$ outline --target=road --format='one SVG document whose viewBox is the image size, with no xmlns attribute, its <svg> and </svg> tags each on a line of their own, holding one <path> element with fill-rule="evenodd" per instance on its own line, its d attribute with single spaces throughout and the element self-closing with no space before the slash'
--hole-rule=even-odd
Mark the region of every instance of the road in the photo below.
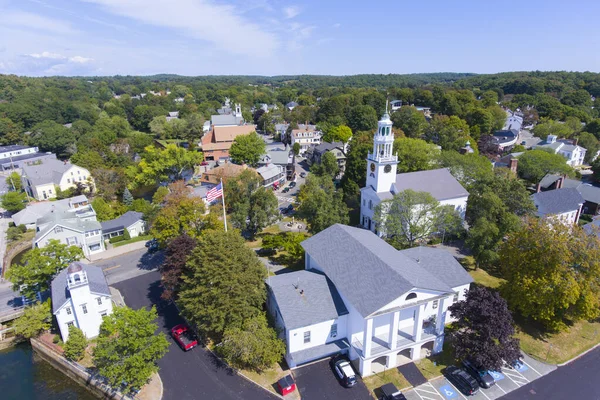
<svg viewBox="0 0 600 400">
<path fill-rule="evenodd" d="M 598 371 L 600 371 L 600 347 L 572 362 L 559 368 L 553 372 L 514 391 L 501 398 L 504 400 L 551 399 L 580 399 L 585 400 L 600 399 L 600 383 L 598 379 Z"/>
<path fill-rule="evenodd" d="M 524 129 L 519 133 L 519 138 L 517 144 L 523 143 L 521 142 L 524 141 L 527 143 L 524 146 L 528 149 L 535 145 L 539 144 L 542 140 L 539 138 L 534 136 L 532 132 L 528 130 Z"/>
<path fill-rule="evenodd" d="M 130 279 L 157 270 L 158 266 L 162 263 L 164 256 L 163 252 L 149 253 L 144 249 L 137 250 L 112 258 L 95 262 L 93 264 L 103 269 L 109 285 L 125 280 Z"/>
<path fill-rule="evenodd" d="M 296 186 L 286 193 L 283 192 L 283 188 L 288 187 L 290 182 L 287 182 L 274 192 L 279 202 L 279 207 L 286 207 L 290 204 L 295 203 L 296 199 L 300 186 L 305 183 L 305 178 L 300 176 L 302 172 L 308 174 L 310 168 L 306 162 L 302 157 L 298 156 L 296 159 Z"/>
<path fill-rule="evenodd" d="M 169 351 L 159 362 L 160 374 L 164 387 L 164 400 L 200 399 L 229 400 L 261 400 L 277 399 L 264 390 L 249 382 L 224 365 L 205 348 L 196 348 L 188 352 L 182 351 L 169 336 L 170 344 Z M 137 309 L 144 307 L 148 308 L 155 304 L 159 315 L 158 322 L 160 330 L 168 335 L 171 327 L 179 323 L 183 322 L 174 306 L 160 299 L 161 290 L 160 283 L 160 274 L 156 271 L 152 271 L 128 280 L 122 281 L 113 285 L 121 292 L 128 306 Z"/>
</svg>

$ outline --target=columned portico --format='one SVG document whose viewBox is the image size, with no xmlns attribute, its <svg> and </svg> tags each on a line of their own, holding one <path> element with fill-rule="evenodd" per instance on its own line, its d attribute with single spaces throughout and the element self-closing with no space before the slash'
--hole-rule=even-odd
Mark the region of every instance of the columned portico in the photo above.
<svg viewBox="0 0 600 400">
<path fill-rule="evenodd" d="M 415 313 L 413 331 L 413 340 L 418 343 L 421 339 L 423 329 L 422 328 L 423 324 L 424 312 L 425 304 L 421 304 L 416 308 Z"/>
<path fill-rule="evenodd" d="M 447 298 L 441 299 L 440 302 L 437 315 L 436 318 L 436 335 L 440 335 L 444 333 L 444 329 L 446 321 L 446 318 L 447 312 L 443 312 L 449 304 L 452 298 L 448 297 Z"/>
<path fill-rule="evenodd" d="M 388 337 L 388 343 L 390 347 L 391 350 L 395 350 L 397 347 L 398 328 L 399 320 L 399 315 L 400 313 L 401 312 L 397 311 L 390 314 L 391 321 L 390 322 L 391 329 L 390 329 Z"/>
<path fill-rule="evenodd" d="M 369 318 L 365 320 L 363 337 L 364 349 L 364 357 L 368 359 L 371 355 L 372 342 L 373 330 L 373 318 Z"/>
</svg>

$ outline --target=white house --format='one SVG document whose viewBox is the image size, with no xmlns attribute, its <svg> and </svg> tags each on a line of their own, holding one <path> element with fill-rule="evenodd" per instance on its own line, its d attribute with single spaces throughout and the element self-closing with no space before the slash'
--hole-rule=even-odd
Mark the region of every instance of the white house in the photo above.
<svg viewBox="0 0 600 400">
<path fill-rule="evenodd" d="M 402 100 L 392 100 L 390 103 L 391 111 L 393 112 L 399 110 L 402 106 Z"/>
<path fill-rule="evenodd" d="M 55 316 L 64 342 L 68 341 L 69 331 L 69 326 L 73 325 L 81 329 L 88 339 L 98 336 L 103 317 L 112 313 L 113 310 L 110 291 L 103 270 L 99 267 L 79 262 L 74 262 L 67 268 L 58 273 L 51 282 L 52 311 Z"/>
<path fill-rule="evenodd" d="M 557 136 L 553 135 L 548 135 L 545 143 L 535 147 L 539 147 L 551 149 L 555 154 L 559 154 L 566 158 L 567 164 L 573 167 L 583 165 L 585 156 L 587 149 L 572 143 L 572 141 L 565 139 L 557 139 Z"/>
<path fill-rule="evenodd" d="M 377 233 L 377 228 L 373 220 L 375 207 L 384 200 L 390 199 L 396 194 L 407 189 L 428 192 L 443 205 L 452 205 L 464 220 L 469 192 L 454 178 L 446 168 L 397 174 L 398 157 L 393 151 L 394 136 L 392 130 L 392 122 L 387 112 L 378 123 L 378 128 L 374 136 L 373 152 L 369 152 L 367 158 L 367 170 L 366 187 L 361 189 L 361 225 L 365 228 Z"/>
<path fill-rule="evenodd" d="M 322 132 L 313 125 L 299 125 L 299 129 L 293 129 L 291 133 L 291 142 L 292 148 L 296 142 L 300 147 L 300 154 L 304 154 L 310 147 L 315 146 L 321 144 L 322 136 Z"/>
<path fill-rule="evenodd" d="M 85 195 L 80 195 L 73 197 L 54 201 L 34 202 L 27 204 L 26 208 L 12 215 L 15 225 L 25 225 L 27 229 L 36 229 L 37 221 L 52 212 L 57 210 L 62 212 L 67 211 L 74 217 L 91 219 L 96 220 L 96 213 L 88 199 Z"/>
<path fill-rule="evenodd" d="M 29 165 L 27 164 L 23 165 L 22 180 L 23 185 L 28 194 L 38 200 L 42 200 L 56 197 L 56 186 L 63 190 L 76 187 L 78 183 L 87 186 L 94 185 L 92 176 L 88 170 L 68 162 L 50 158 L 42 160 L 38 163 Z"/>
<path fill-rule="evenodd" d="M 544 192 L 534 193 L 531 197 L 536 207 L 538 217 L 548 217 L 557 219 L 566 225 L 571 226 L 578 223 L 582 208 L 585 200 L 576 188 L 561 188 Z"/>
<path fill-rule="evenodd" d="M 301 243 L 305 251 L 305 270 L 267 278 L 268 293 L 267 308 L 273 316 L 287 346 L 285 359 L 291 368 L 338 353 L 345 353 L 355 362 L 361 375 L 366 376 L 442 351 L 445 325 L 452 320 L 447 308 L 453 303 L 463 299 L 473 280 L 452 255 L 442 249 L 416 248 L 399 251 L 367 230 L 336 224 Z"/>
<path fill-rule="evenodd" d="M 109 239 L 113 237 L 124 235 L 125 230 L 127 230 L 131 238 L 137 237 L 147 231 L 146 221 L 143 218 L 143 213 L 134 211 L 127 211 L 126 213 L 115 219 L 107 221 L 101 222 L 102 233 L 103 239 Z"/>
</svg>

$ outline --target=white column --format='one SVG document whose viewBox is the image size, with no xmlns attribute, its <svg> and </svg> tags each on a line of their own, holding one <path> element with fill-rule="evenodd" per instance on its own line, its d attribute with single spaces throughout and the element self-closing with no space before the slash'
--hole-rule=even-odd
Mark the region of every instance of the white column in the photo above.
<svg viewBox="0 0 600 400">
<path fill-rule="evenodd" d="M 371 354 L 372 338 L 373 320 L 370 318 L 365 320 L 363 338 L 363 353 L 365 358 L 369 358 Z"/>
<path fill-rule="evenodd" d="M 439 307 L 436 319 L 436 334 L 439 335 L 443 334 L 446 320 L 447 313 L 448 312 L 444 309 L 449 305 L 450 297 L 442 299 L 439 302 Z"/>
<path fill-rule="evenodd" d="M 420 304 L 416 310 L 416 314 L 414 319 L 413 336 L 413 340 L 417 342 L 421 340 L 422 333 L 422 329 L 424 314 L 424 310 L 425 304 Z"/>
<path fill-rule="evenodd" d="M 389 348 L 393 350 L 396 349 L 397 345 L 398 328 L 399 320 L 399 311 L 397 311 L 391 314 L 390 315 L 391 319 L 390 324 L 390 328 L 388 340 Z"/>
</svg>

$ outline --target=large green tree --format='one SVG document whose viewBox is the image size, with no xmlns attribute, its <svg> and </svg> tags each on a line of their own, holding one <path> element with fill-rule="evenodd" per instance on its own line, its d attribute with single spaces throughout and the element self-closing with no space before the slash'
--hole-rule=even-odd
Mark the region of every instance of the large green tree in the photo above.
<svg viewBox="0 0 600 400">
<path fill-rule="evenodd" d="M 353 132 L 362 131 L 368 131 L 373 130 L 377 127 L 377 123 L 378 119 L 377 114 L 374 108 L 368 105 L 358 105 L 351 108 L 348 113 L 348 125 L 352 130 Z"/>
<path fill-rule="evenodd" d="M 15 213 L 20 211 L 25 208 L 26 194 L 24 193 L 15 192 L 11 191 L 12 192 L 8 192 L 1 196 L 1 203 L 3 208 L 10 212 Z"/>
<path fill-rule="evenodd" d="M 349 220 L 348 209 L 343 200 L 343 194 L 341 190 L 337 190 L 329 176 L 319 176 L 311 174 L 308 175 L 304 185 L 301 186 L 298 196 L 300 203 L 298 210 L 300 216 L 307 221 L 309 232 L 313 233 L 317 233 L 336 223 L 347 224 Z"/>
<path fill-rule="evenodd" d="M 262 138 L 255 132 L 251 132 L 250 134 L 238 136 L 235 138 L 229 152 L 233 162 L 240 164 L 247 164 L 251 166 L 256 166 L 265 152 L 266 148 L 266 144 Z"/>
<path fill-rule="evenodd" d="M 332 127 L 323 135 L 323 140 L 330 143 L 336 142 L 340 142 L 347 143 L 352 137 L 352 130 L 348 126 L 342 125 Z"/>
<path fill-rule="evenodd" d="M 24 309 L 23 315 L 16 319 L 13 324 L 14 332 L 16 336 L 25 339 L 30 339 L 36 337 L 51 327 L 52 323 L 52 314 L 50 308 L 50 298 L 46 302 L 35 304 Z"/>
<path fill-rule="evenodd" d="M 54 121 L 46 120 L 33 127 L 30 137 L 30 143 L 39 147 L 41 151 L 52 152 L 61 158 L 68 158 L 75 150 L 74 144 L 75 142 L 75 138 L 73 134 L 69 129 Z"/>
<path fill-rule="evenodd" d="M 52 239 L 48 241 L 45 247 L 36 247 L 28 251 L 23 257 L 22 264 L 14 264 L 6 272 L 8 278 L 13 284 L 13 290 L 22 292 L 20 293 L 31 299 L 35 299 L 37 291 L 44 292 L 49 290 L 52 278 L 60 271 L 69 266 L 72 262 L 80 260 L 84 256 L 81 248 L 60 243 L 58 240 Z"/>
<path fill-rule="evenodd" d="M 69 325 L 69 334 L 68 339 L 64 346 L 64 354 L 67 359 L 76 361 L 80 360 L 83 356 L 87 345 L 87 340 L 81 329 L 80 329 L 74 325 Z"/>
<path fill-rule="evenodd" d="M 156 333 L 158 326 L 155 322 L 157 315 L 155 307 L 149 310 L 143 308 L 136 310 L 126 307 L 117 307 L 112 314 L 104 317 L 93 353 L 93 361 L 100 375 L 108 380 L 109 384 L 114 388 L 120 389 L 127 393 L 135 389 L 139 389 L 148 382 L 152 374 L 158 371 L 157 361 L 168 351 L 169 343 L 164 333 Z"/>
<path fill-rule="evenodd" d="M 432 169 L 437 167 L 437 163 L 440 155 L 440 151 L 436 146 L 421 139 L 406 137 L 404 138 L 398 138 L 394 140 L 394 150 L 398 156 L 399 162 L 397 168 L 398 173 L 412 172 Z"/>
<path fill-rule="evenodd" d="M 572 174 L 572 168 L 566 164 L 566 160 L 562 155 L 553 153 L 545 150 L 532 150 L 526 152 L 519 157 L 518 168 L 517 169 L 519 176 L 533 184 L 538 184 L 548 173 L 567 174 Z"/>
<path fill-rule="evenodd" d="M 400 129 L 410 138 L 420 138 L 423 136 L 428 125 L 427 121 L 423 113 L 419 111 L 414 107 L 410 106 L 405 106 L 394 112 L 390 117 L 393 123 L 393 126 Z"/>
<path fill-rule="evenodd" d="M 464 146 L 469 140 L 474 146 L 474 141 L 471 139 L 469 126 L 466 121 L 463 120 L 456 116 L 435 115 L 425 130 L 425 139 L 441 146 L 443 150 L 452 150 L 457 151 Z"/>
<path fill-rule="evenodd" d="M 579 227 L 566 225 L 555 219 L 530 219 L 521 229 L 510 234 L 500 247 L 498 263 L 503 277 L 507 281 L 500 290 L 511 309 L 541 324 L 550 331 L 564 330 L 571 321 L 596 319 L 600 314 L 600 287 L 597 283 L 600 278 L 600 239 L 595 235 L 589 235 Z"/>
<path fill-rule="evenodd" d="M 179 296 L 179 302 L 186 317 L 199 329 L 201 333 L 219 341 L 227 329 L 242 328 L 245 320 L 258 316 L 266 298 L 264 282 L 266 270 L 254 251 L 247 247 L 238 230 L 221 231 L 208 231 L 201 236 L 187 263 L 187 267 L 190 272 L 184 277 Z"/>
<path fill-rule="evenodd" d="M 443 206 L 430 194 L 426 192 L 418 192 L 409 189 L 398 193 L 392 199 L 383 201 L 375 207 L 374 219 L 378 231 L 383 233 L 390 243 L 398 248 L 407 248 L 414 247 L 417 243 L 431 238 L 437 233 L 451 233 L 458 232 L 461 226 L 461 218 L 452 206 Z"/>
</svg>

